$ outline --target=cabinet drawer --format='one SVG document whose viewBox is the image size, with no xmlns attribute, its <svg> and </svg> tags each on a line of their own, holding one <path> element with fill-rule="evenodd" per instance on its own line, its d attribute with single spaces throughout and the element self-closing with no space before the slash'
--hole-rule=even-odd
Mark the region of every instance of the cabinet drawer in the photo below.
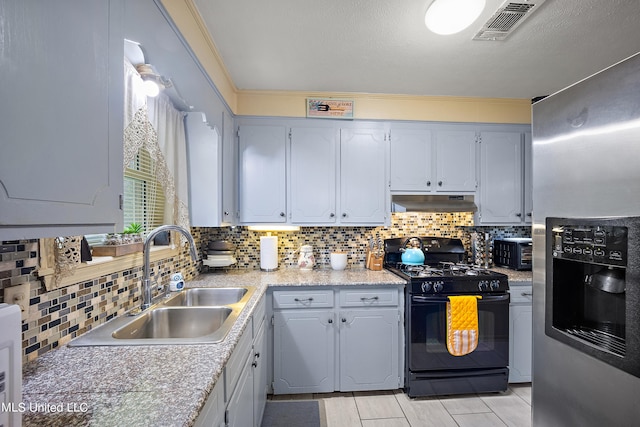
<svg viewBox="0 0 640 427">
<path fill-rule="evenodd" d="M 225 401 L 228 402 L 235 388 L 239 378 L 242 372 L 242 368 L 245 362 L 250 355 L 251 351 L 252 338 L 252 325 L 248 325 L 247 329 L 244 331 L 225 368 Z"/>
<path fill-rule="evenodd" d="M 510 295 L 510 304 L 532 304 L 532 285 L 524 286 L 511 286 L 509 291 Z"/>
<path fill-rule="evenodd" d="M 398 288 L 380 288 L 376 289 L 368 289 L 340 290 L 340 306 L 345 307 L 396 306 L 398 305 Z"/>
<path fill-rule="evenodd" d="M 333 307 L 333 290 L 326 290 L 308 291 L 294 290 L 290 291 L 273 291 L 273 308 L 277 309 L 288 308 L 326 308 Z"/>
</svg>

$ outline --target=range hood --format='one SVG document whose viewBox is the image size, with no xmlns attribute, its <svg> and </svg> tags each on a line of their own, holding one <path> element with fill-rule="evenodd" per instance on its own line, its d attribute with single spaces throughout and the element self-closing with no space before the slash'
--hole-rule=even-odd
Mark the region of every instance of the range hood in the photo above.
<svg viewBox="0 0 640 427">
<path fill-rule="evenodd" d="M 474 195 L 392 195 L 392 212 L 477 212 L 477 207 L 474 202 Z"/>
</svg>

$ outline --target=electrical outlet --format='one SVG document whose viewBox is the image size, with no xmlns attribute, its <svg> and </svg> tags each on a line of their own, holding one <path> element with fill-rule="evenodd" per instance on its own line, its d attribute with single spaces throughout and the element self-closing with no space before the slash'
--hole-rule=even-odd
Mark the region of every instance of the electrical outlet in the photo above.
<svg viewBox="0 0 640 427">
<path fill-rule="evenodd" d="M 10 287 L 4 289 L 4 302 L 8 304 L 15 304 L 19 305 L 21 310 L 22 316 L 22 320 L 25 320 L 27 316 L 29 306 L 30 294 L 30 283 L 28 282 L 22 284 Z"/>
</svg>

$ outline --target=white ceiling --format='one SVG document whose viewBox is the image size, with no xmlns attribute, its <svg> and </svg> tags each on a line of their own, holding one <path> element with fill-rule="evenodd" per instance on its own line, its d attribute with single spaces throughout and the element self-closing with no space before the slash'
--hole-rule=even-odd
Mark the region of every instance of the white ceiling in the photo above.
<svg viewBox="0 0 640 427">
<path fill-rule="evenodd" d="M 640 0 L 548 0 L 504 41 L 471 41 L 475 34 L 505 0 L 488 0 L 483 14 L 466 30 L 453 36 L 441 36 L 431 33 L 424 25 L 424 14 L 432 0 L 194 0 L 235 85 L 239 90 L 269 90 L 372 93 L 436 96 L 457 96 L 515 98 L 531 98 L 552 93 L 640 51 Z"/>
</svg>

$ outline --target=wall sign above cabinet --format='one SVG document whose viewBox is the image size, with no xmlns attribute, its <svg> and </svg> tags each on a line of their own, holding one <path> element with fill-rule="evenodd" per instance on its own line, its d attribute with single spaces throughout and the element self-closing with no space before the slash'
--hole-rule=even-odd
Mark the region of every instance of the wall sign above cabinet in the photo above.
<svg viewBox="0 0 640 427">
<path fill-rule="evenodd" d="M 342 99 L 307 98 L 306 103 L 306 117 L 315 118 L 347 119 L 354 119 L 354 100 Z"/>
</svg>

